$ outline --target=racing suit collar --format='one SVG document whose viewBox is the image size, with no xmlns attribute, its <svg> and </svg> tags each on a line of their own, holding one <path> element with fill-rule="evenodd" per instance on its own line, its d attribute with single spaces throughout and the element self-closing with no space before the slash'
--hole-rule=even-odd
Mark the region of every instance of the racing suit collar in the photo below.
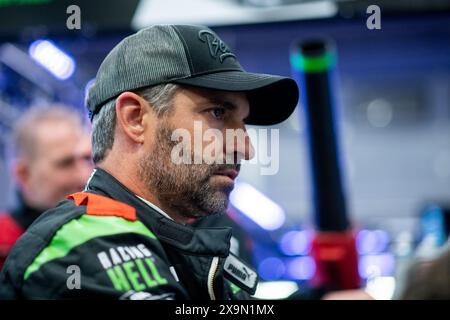
<svg viewBox="0 0 450 320">
<path fill-rule="evenodd" d="M 136 197 L 143 201 L 145 203 L 159 213 L 165 217 L 171 220 L 174 220 L 166 213 L 160 208 L 154 204 L 147 200 L 141 197 L 136 195 Z"/>
<path fill-rule="evenodd" d="M 151 230 L 155 233 L 159 240 L 177 249 L 189 254 L 211 256 L 227 257 L 229 253 L 230 242 L 232 229 L 228 227 L 206 228 L 196 228 L 192 226 L 179 223 L 164 217 L 153 208 L 149 206 L 128 189 L 110 174 L 102 169 L 96 168 L 91 176 L 86 187 L 85 191 L 103 195 L 132 206 L 136 209 L 138 219 Z"/>
</svg>

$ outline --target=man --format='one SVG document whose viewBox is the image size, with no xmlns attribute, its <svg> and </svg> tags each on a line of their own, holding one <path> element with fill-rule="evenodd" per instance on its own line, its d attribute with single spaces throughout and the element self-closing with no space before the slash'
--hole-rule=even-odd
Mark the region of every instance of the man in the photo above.
<svg viewBox="0 0 450 320">
<path fill-rule="evenodd" d="M 87 102 L 93 122 L 93 157 L 97 167 L 86 186 L 85 191 L 68 196 L 68 200 L 43 215 L 18 242 L 8 259 L 0 278 L 0 298 L 95 298 L 142 299 L 244 299 L 256 289 L 257 274 L 229 252 L 231 233 L 230 228 L 194 228 L 192 222 L 203 217 L 224 212 L 242 159 L 251 159 L 254 151 L 245 130 L 245 124 L 273 124 L 283 121 L 294 111 L 298 98 L 298 87 L 292 79 L 282 77 L 247 73 L 242 69 L 235 56 L 216 34 L 206 27 L 181 25 L 157 25 L 145 29 L 123 40 L 111 51 L 100 66 L 95 82 L 88 92 Z M 228 149 L 224 141 L 206 157 L 196 152 L 208 143 L 187 138 L 204 133 L 212 128 L 217 139 L 228 130 L 240 131 Z M 226 161 L 209 162 L 213 159 Z"/>
<path fill-rule="evenodd" d="M 15 157 L 13 165 L 13 174 L 17 184 L 17 205 L 7 213 L 0 214 L 0 270 L 2 267 L 5 259 L 15 242 L 40 214 L 54 206 L 68 194 L 82 190 L 92 170 L 90 135 L 83 127 L 80 116 L 74 111 L 67 107 L 55 105 L 54 106 L 30 108 L 18 121 L 14 129 L 14 143 Z"/>
</svg>

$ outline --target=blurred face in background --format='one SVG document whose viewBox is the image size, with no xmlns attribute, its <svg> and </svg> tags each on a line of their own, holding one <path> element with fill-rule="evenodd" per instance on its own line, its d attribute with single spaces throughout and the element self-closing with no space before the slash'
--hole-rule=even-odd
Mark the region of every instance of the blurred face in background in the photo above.
<svg viewBox="0 0 450 320">
<path fill-rule="evenodd" d="M 28 205 L 40 209 L 47 209 L 54 206 L 68 194 L 83 190 L 93 168 L 91 157 L 91 144 L 90 135 L 80 127 L 69 121 L 61 121 L 49 120 L 38 123 L 34 129 L 32 127 L 34 144 L 32 154 L 19 158 L 16 164 L 16 178 L 20 189 Z"/>
</svg>

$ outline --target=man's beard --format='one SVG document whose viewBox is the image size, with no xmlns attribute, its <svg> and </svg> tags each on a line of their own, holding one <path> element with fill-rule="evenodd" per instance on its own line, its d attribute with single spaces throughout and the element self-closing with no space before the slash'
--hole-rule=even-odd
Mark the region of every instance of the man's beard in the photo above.
<svg viewBox="0 0 450 320">
<path fill-rule="evenodd" d="M 204 163 L 200 164 L 176 164 L 171 161 L 171 152 L 173 147 L 180 142 L 170 140 L 173 130 L 166 122 L 162 121 L 158 126 L 155 140 L 156 142 L 152 152 L 141 159 L 139 163 L 139 174 L 150 192 L 156 196 L 162 205 L 166 206 L 178 214 L 187 218 L 197 218 L 214 214 L 222 214 L 226 211 L 229 200 L 229 195 L 233 188 L 233 185 L 217 182 L 212 182 L 210 178 L 219 171 L 227 169 L 233 169 L 239 172 L 240 164 L 208 164 Z"/>
</svg>

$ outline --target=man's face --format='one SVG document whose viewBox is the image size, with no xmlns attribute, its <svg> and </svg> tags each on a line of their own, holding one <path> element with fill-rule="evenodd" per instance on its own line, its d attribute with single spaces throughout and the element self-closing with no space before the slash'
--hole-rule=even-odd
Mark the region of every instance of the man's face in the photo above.
<svg viewBox="0 0 450 320">
<path fill-rule="evenodd" d="M 253 157 L 253 147 L 245 130 L 244 120 L 248 115 L 250 109 L 245 93 L 228 92 L 188 87 L 181 90 L 176 93 L 169 113 L 158 118 L 158 124 L 155 130 L 148 130 L 146 140 L 151 142 L 145 145 L 149 152 L 141 159 L 139 166 L 140 174 L 150 191 L 156 195 L 159 201 L 186 218 L 194 218 L 214 214 L 224 213 L 228 205 L 228 197 L 234 186 L 234 180 L 239 172 L 241 159 L 247 160 Z M 174 147 L 180 143 L 178 139 L 174 141 L 173 134 L 176 129 L 183 129 L 191 138 L 181 142 L 187 148 L 190 155 L 191 163 L 175 163 L 173 157 Z M 215 135 L 222 135 L 223 140 L 217 139 L 221 144 L 214 144 L 215 148 L 211 148 L 211 142 L 216 140 L 210 136 L 203 140 L 203 134 L 211 129 L 215 129 Z M 226 142 L 226 130 L 239 130 L 244 133 L 238 139 L 233 139 L 231 144 Z M 202 151 L 208 150 L 209 158 L 221 159 L 223 163 L 198 161 L 202 155 Z M 232 159 L 231 163 L 224 158 Z"/>
<path fill-rule="evenodd" d="M 25 178 L 19 181 L 23 190 L 24 194 L 30 205 L 43 209 L 49 208 L 54 206 L 68 194 L 82 190 L 93 168 L 93 164 L 91 158 L 91 147 L 90 136 L 75 125 L 68 122 L 60 122 L 50 121 L 39 124 L 35 129 L 36 151 L 33 157 L 25 162 L 26 172 Z"/>
</svg>

